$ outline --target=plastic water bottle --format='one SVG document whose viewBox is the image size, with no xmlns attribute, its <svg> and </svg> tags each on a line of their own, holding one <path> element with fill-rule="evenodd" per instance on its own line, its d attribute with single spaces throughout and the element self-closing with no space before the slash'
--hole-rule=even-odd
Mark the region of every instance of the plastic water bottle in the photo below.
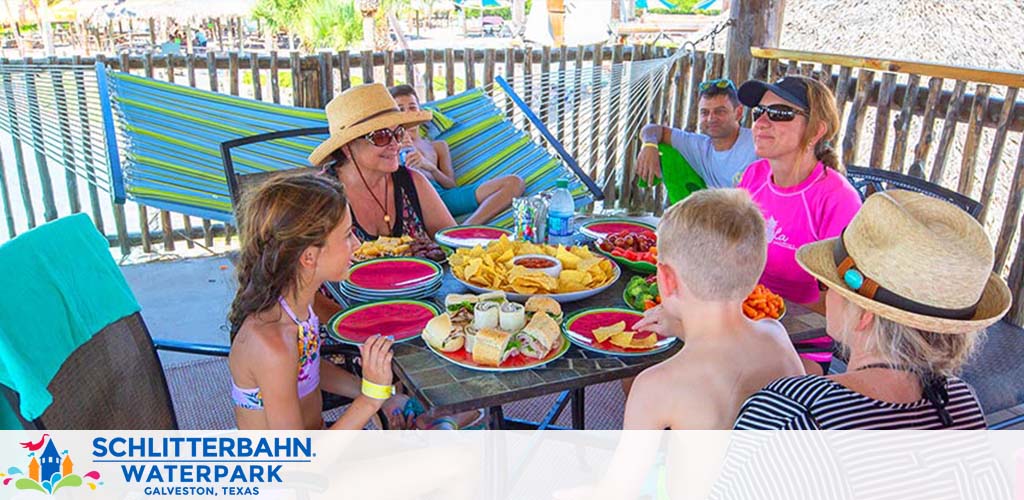
<svg viewBox="0 0 1024 500">
<path fill-rule="evenodd" d="M 568 179 L 559 179 L 549 201 L 548 216 L 548 229 L 549 243 L 554 245 L 561 244 L 568 246 L 572 244 L 574 233 L 573 220 L 575 207 L 572 195 L 568 188 Z"/>
</svg>

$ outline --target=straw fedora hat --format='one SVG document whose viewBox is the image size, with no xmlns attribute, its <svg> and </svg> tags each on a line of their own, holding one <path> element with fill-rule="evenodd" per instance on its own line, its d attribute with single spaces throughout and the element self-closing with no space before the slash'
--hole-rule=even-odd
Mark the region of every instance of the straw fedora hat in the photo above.
<svg viewBox="0 0 1024 500">
<path fill-rule="evenodd" d="M 999 320 L 1008 311 L 1011 301 L 1010 292 L 1005 282 L 993 272 L 994 252 L 982 226 L 968 214 L 951 204 L 919 193 L 897 190 L 891 190 L 871 195 L 841 236 L 805 245 L 798 250 L 796 257 L 799 264 L 808 272 L 848 300 L 865 310 L 898 323 L 925 331 L 940 333 L 967 333 L 981 329 Z"/>
<path fill-rule="evenodd" d="M 416 126 L 431 120 L 433 115 L 430 111 L 402 112 L 385 86 L 379 83 L 372 83 L 353 87 L 343 92 L 331 100 L 325 108 L 330 135 L 327 139 L 315 148 L 308 158 L 312 165 L 320 165 L 326 157 L 339 148 L 355 139 L 382 128 L 392 128 L 402 125 L 409 127 Z"/>
</svg>

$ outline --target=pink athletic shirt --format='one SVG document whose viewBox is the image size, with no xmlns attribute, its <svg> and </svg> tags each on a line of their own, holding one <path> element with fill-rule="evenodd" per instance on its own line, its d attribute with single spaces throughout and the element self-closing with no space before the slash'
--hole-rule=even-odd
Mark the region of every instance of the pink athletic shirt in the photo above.
<svg viewBox="0 0 1024 500">
<path fill-rule="evenodd" d="M 844 176 L 819 162 L 805 181 L 793 187 L 780 187 L 774 184 L 769 160 L 761 159 L 749 165 L 738 186 L 748 191 L 761 210 L 766 222 L 766 237 L 768 242 L 766 267 L 759 281 L 771 290 L 789 301 L 806 304 L 816 302 L 820 293 L 815 279 L 801 268 L 795 258 L 796 250 L 802 245 L 838 236 L 854 217 L 862 204 L 859 194 Z"/>
</svg>

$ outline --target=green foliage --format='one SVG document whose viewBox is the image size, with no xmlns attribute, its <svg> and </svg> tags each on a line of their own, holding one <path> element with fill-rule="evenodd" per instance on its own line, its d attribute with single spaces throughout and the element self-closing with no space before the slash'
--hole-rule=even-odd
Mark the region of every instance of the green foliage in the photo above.
<svg viewBox="0 0 1024 500">
<path fill-rule="evenodd" d="M 259 0 L 253 11 L 253 16 L 267 23 L 271 29 L 296 34 L 303 40 L 304 48 L 310 51 L 322 48 L 337 50 L 346 49 L 362 39 L 362 22 L 361 15 L 356 8 L 354 0 Z"/>
</svg>

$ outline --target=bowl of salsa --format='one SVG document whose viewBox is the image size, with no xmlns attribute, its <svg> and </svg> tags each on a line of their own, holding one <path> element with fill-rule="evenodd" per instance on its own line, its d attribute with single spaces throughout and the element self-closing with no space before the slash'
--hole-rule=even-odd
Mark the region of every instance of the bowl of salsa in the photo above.
<svg viewBox="0 0 1024 500">
<path fill-rule="evenodd" d="M 561 262 L 557 259 L 548 255 L 538 254 L 527 254 L 518 256 L 513 259 L 513 265 L 522 266 L 532 270 L 539 270 L 557 279 L 562 269 Z"/>
</svg>

